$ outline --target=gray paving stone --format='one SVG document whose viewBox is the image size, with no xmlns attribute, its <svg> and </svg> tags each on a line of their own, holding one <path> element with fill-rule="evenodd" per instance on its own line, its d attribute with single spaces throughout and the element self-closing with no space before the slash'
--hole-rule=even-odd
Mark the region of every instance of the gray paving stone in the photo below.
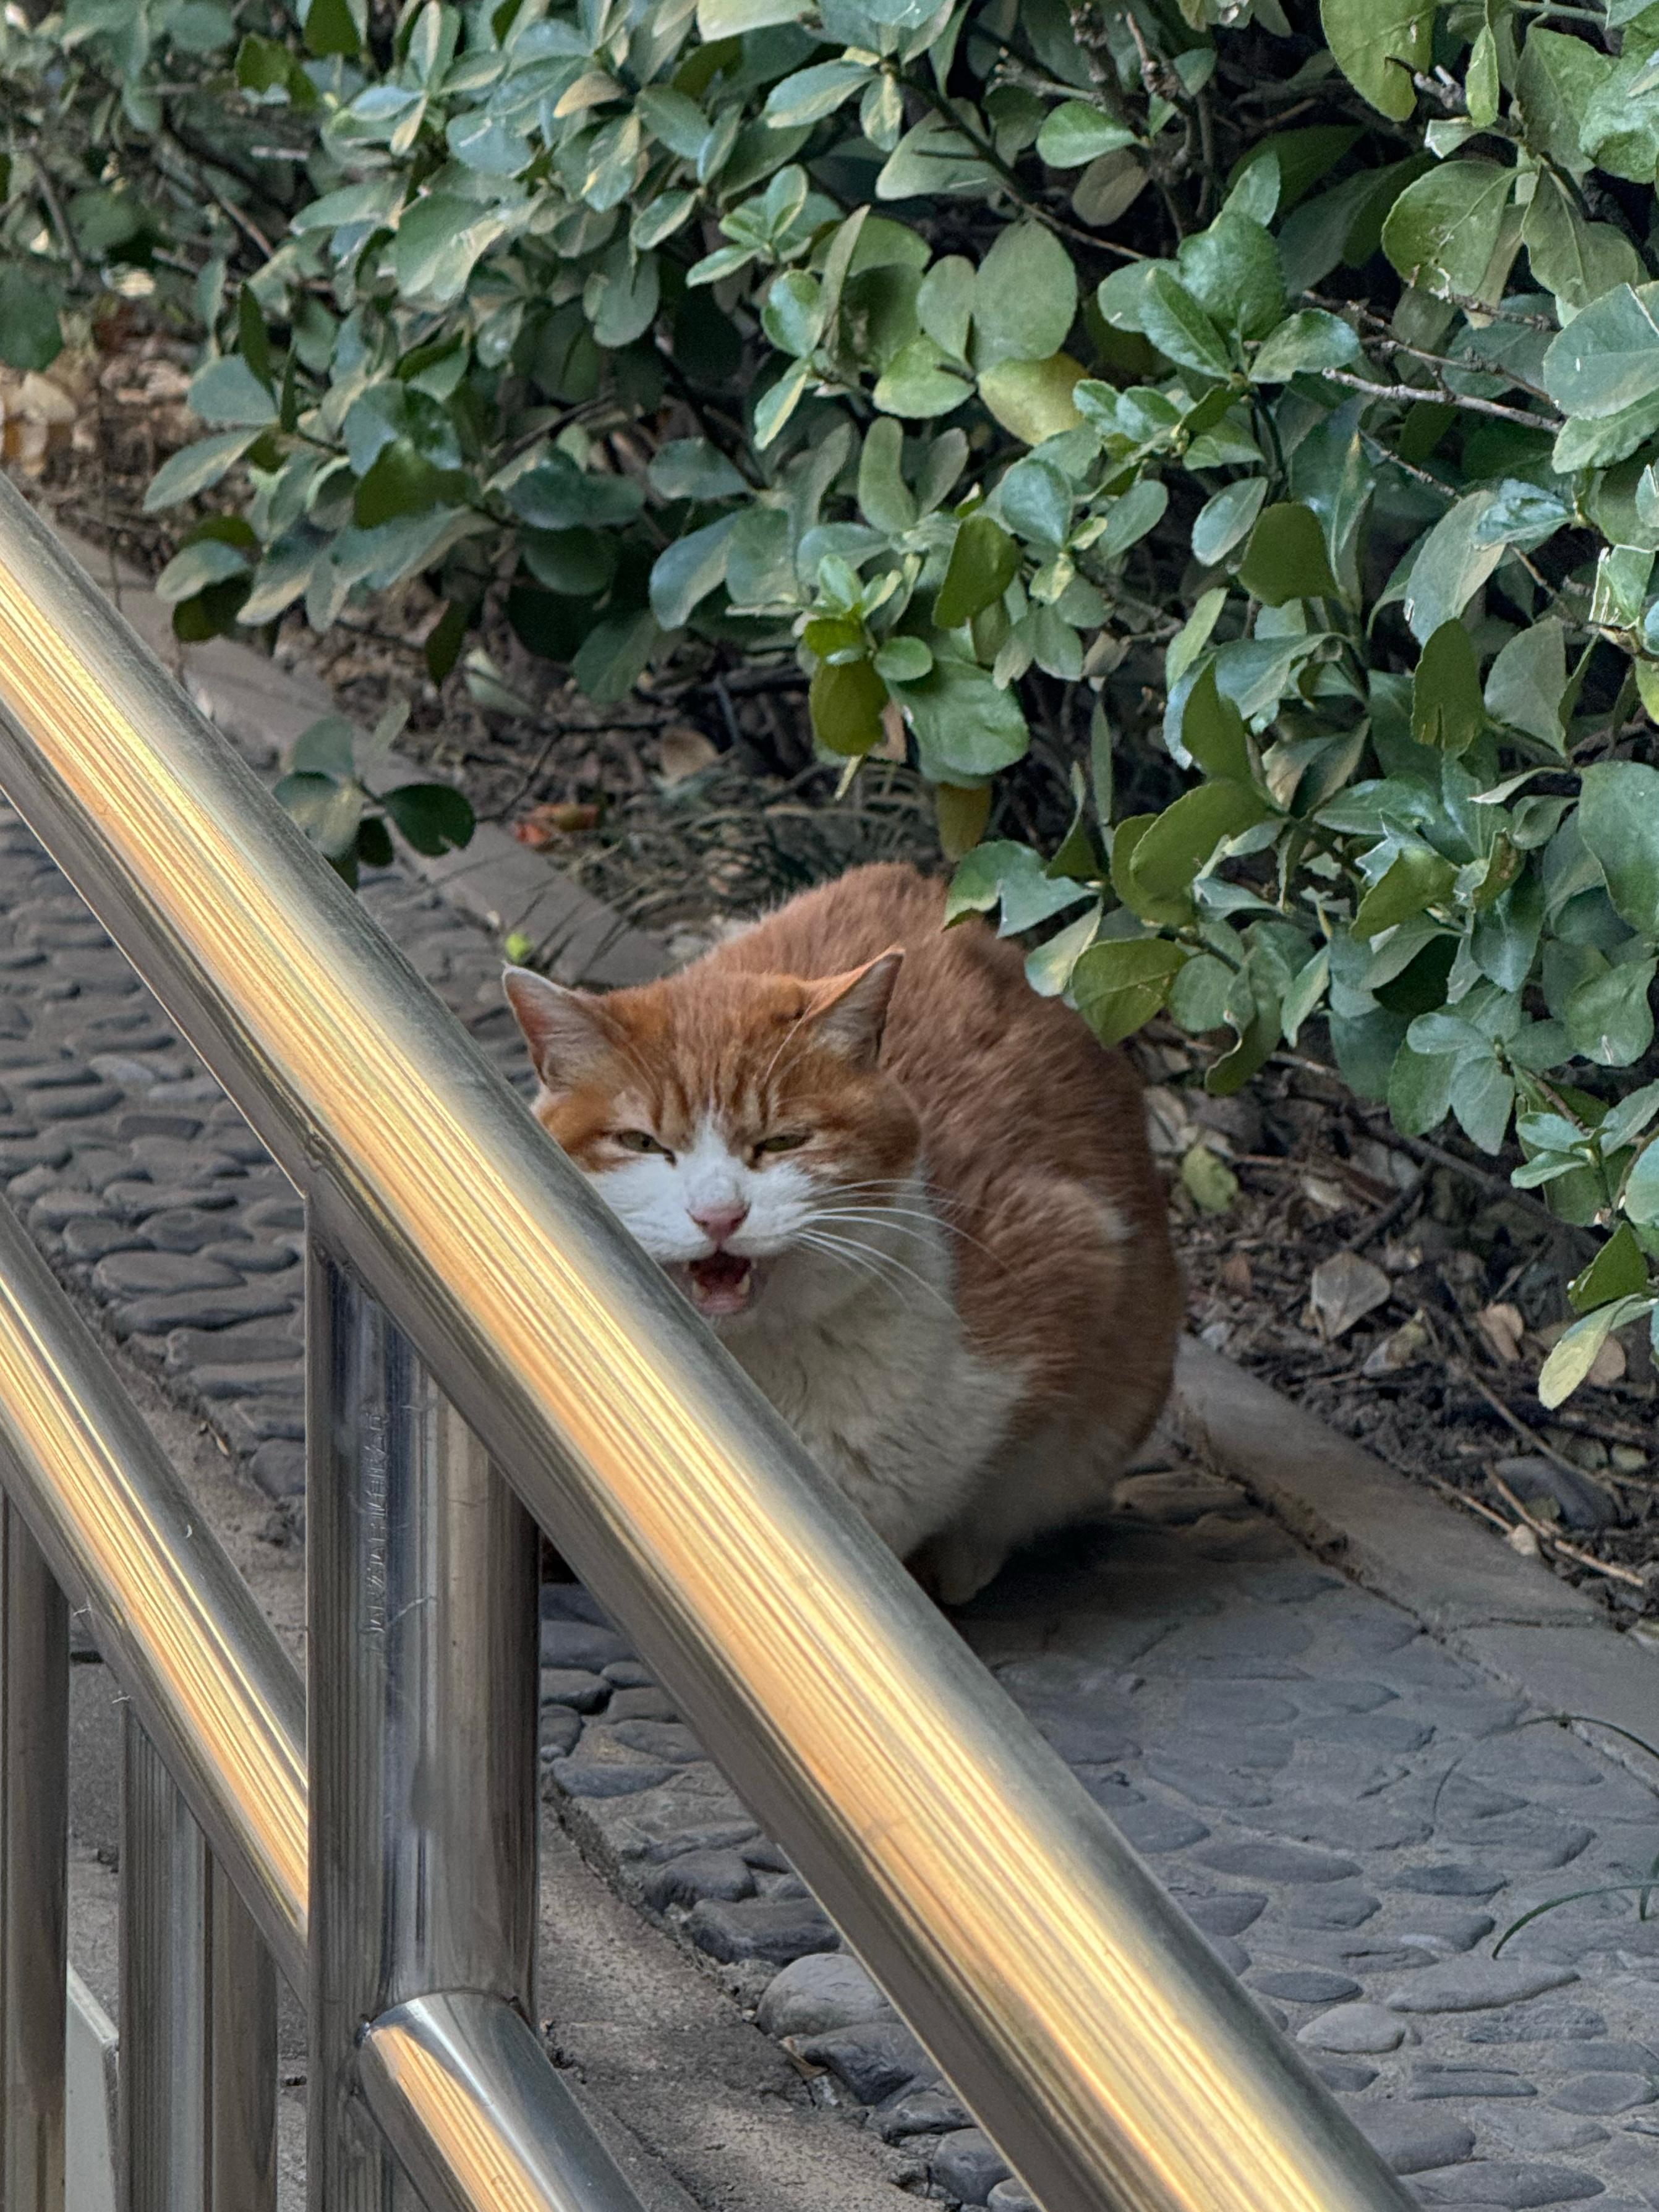
<svg viewBox="0 0 1659 2212">
<path fill-rule="evenodd" d="M 705 1756 L 692 1732 L 681 1723 L 635 1719 L 611 1723 L 608 1719 L 604 1724 L 605 1733 L 638 1753 L 678 1765 L 700 1760 Z"/>
<path fill-rule="evenodd" d="M 1009 2177 L 1009 2168 L 994 2144 L 977 2128 L 968 2128 L 944 2136 L 929 2160 L 929 2179 L 938 2189 L 969 2205 L 984 2205 L 993 2188 Z"/>
<path fill-rule="evenodd" d="M 828 2068 L 858 2103 L 877 2105 L 921 2077 L 931 2086 L 938 2081 L 937 2070 L 921 2044 L 902 2022 L 894 2017 L 852 2024 L 808 2037 L 795 2045 L 803 2061 Z"/>
<path fill-rule="evenodd" d="M 1139 1747 L 1126 1729 L 1111 1716 L 1046 1704 L 1028 1704 L 1025 1708 L 1029 1718 L 1060 1757 L 1073 1764 L 1106 1763 L 1133 1756 Z"/>
<path fill-rule="evenodd" d="M 1041 2212 L 1041 2208 L 1016 2179 L 997 2185 L 987 2200 L 991 2212 Z"/>
<path fill-rule="evenodd" d="M 1565 2083 L 1549 2098 L 1550 2105 L 1561 2111 L 1577 2114 L 1614 2115 L 1653 2103 L 1659 2095 L 1659 2087 L 1649 2074 L 1613 2071 L 1597 2071 L 1581 2075 Z"/>
<path fill-rule="evenodd" d="M 1579 1979 L 1573 1969 L 1517 1960 L 1478 1958 L 1456 1958 L 1435 1963 L 1389 1993 L 1384 2002 L 1394 2010 L 1408 2012 L 1457 2013 L 1521 2002 Z"/>
<path fill-rule="evenodd" d="M 691 1941 L 714 1958 L 726 1963 L 753 1959 L 783 1964 L 810 1953 L 836 1949 L 840 1940 L 829 1919 L 808 1899 L 774 1899 L 753 1898 L 730 1903 L 704 1899 L 695 1906 L 686 1925 Z"/>
<path fill-rule="evenodd" d="M 1306 2061 L 1314 2073 L 1336 2093 L 1349 2095 L 1361 2094 L 1378 2079 L 1378 2069 L 1361 2063 L 1308 2053 Z"/>
<path fill-rule="evenodd" d="M 64 1231 L 64 1252 L 74 1261 L 94 1261 L 112 1253 L 147 1249 L 150 1241 L 145 1233 L 112 1219 L 98 1215 L 77 1218 L 68 1222 Z"/>
<path fill-rule="evenodd" d="M 1429 2205 L 1493 2205 L 1522 2212 L 1598 2197 L 1604 2194 L 1604 2185 L 1593 2175 L 1571 2168 L 1494 2161 L 1482 2161 L 1417 2176 L 1413 2186 L 1423 2202 Z"/>
<path fill-rule="evenodd" d="M 687 1852 L 661 1863 L 646 1877 L 643 1892 L 647 1903 L 660 1911 L 672 1903 L 691 1906 L 703 1898 L 731 1902 L 755 1895 L 756 1881 L 753 1870 L 736 1850 Z"/>
<path fill-rule="evenodd" d="M 1355 1802 L 1338 1801 L 1287 1807 L 1281 1802 L 1262 1821 L 1303 1842 L 1370 1850 L 1391 1850 L 1427 1840 L 1432 1832 L 1431 1823 L 1409 1807 L 1364 1797 Z"/>
<path fill-rule="evenodd" d="M 94 1270 L 94 1286 L 112 1297 L 130 1298 L 138 1294 L 174 1294 L 240 1286 L 241 1277 L 235 1269 L 199 1255 L 179 1251 L 152 1250 L 115 1253 L 100 1261 Z"/>
<path fill-rule="evenodd" d="M 1431 1896 L 1487 1898 L 1504 1887 L 1509 1876 L 1493 1869 L 1467 1863 L 1443 1862 L 1402 1869 L 1387 1885 L 1394 1889 Z"/>
<path fill-rule="evenodd" d="M 1324 1678 L 1297 1687 L 1297 1695 L 1305 1709 L 1359 1713 L 1370 1711 L 1395 1698 L 1396 1692 L 1384 1685 L 1360 1679 L 1338 1676 Z"/>
<path fill-rule="evenodd" d="M 1407 2175 L 1453 2166 L 1468 2158 L 1475 2145 L 1474 2130 L 1459 2122 L 1384 2108 L 1359 2114 L 1357 2120 L 1361 2130 L 1396 2174 Z"/>
<path fill-rule="evenodd" d="M 1204 1823 L 1180 1808 L 1150 1801 L 1121 1805 L 1114 1802 L 1110 1794 L 1091 1790 L 1135 1849 L 1151 1857 L 1187 1848 L 1207 1837 L 1210 1832 Z"/>
<path fill-rule="evenodd" d="M 617 1741 L 611 1733 L 584 1728 L 576 1752 L 556 1763 L 553 1778 L 569 1796 L 582 1797 L 604 1797 L 637 1795 L 668 1780 L 675 1771 L 674 1764 L 653 1759 Z"/>
<path fill-rule="evenodd" d="M 1458 2099 L 1463 2100 L 1492 2098 L 1530 2098 L 1537 2094 L 1534 2082 L 1513 2069 L 1475 2067 L 1425 2061 L 1413 2064 L 1408 2094 L 1413 2100 Z"/>
<path fill-rule="evenodd" d="M 1155 1756 L 1146 1759 L 1145 1771 L 1152 1778 L 1196 1804 L 1217 1809 L 1247 1810 L 1271 1805 L 1274 1795 L 1270 1785 L 1258 1775 L 1236 1772 L 1192 1758 Z"/>
<path fill-rule="evenodd" d="M 555 1704 L 568 1706 L 580 1713 L 588 1713 L 605 1705 L 611 1695 L 610 1686 L 602 1676 L 581 1668 L 543 1667 L 539 1679 L 539 1694 L 542 1705 Z"/>
<path fill-rule="evenodd" d="M 879 2133 L 887 2142 L 899 2142 L 917 2135 L 955 2131 L 971 2126 L 973 2118 L 947 2087 L 932 2086 L 903 2091 L 880 2111 L 874 2121 Z M 999 2184 L 988 2201 L 994 2206 L 1030 2205 L 1033 2212 L 1040 2212 L 1018 2184 Z"/>
<path fill-rule="evenodd" d="M 1491 1914 L 1452 1907 L 1425 1905 L 1414 1909 L 1396 1907 L 1389 1913 L 1388 1933 L 1402 1940 L 1427 1946 L 1442 1954 L 1465 1953 L 1493 1931 L 1496 1923 Z"/>
<path fill-rule="evenodd" d="M 1288 2004 L 1333 2006 L 1359 1996 L 1361 1984 L 1348 1976 L 1316 1967 L 1268 1965 L 1255 1967 L 1250 1975 L 1250 1986 L 1263 1994 Z"/>
<path fill-rule="evenodd" d="M 1413 1752 L 1431 1741 L 1435 1733 L 1434 1724 L 1408 1710 L 1386 1707 L 1364 1712 L 1348 1712 L 1311 1717 L 1304 1722 L 1300 1732 L 1304 1740 L 1358 1747 L 1395 1754 Z"/>
<path fill-rule="evenodd" d="M 1620 2070 L 1646 2075 L 1659 2081 L 1659 2052 L 1649 2045 L 1618 2040 L 1599 2040 L 1569 2054 L 1569 2063 L 1581 2069 Z"/>
<path fill-rule="evenodd" d="M 599 1673 L 608 1662 L 631 1656 L 626 1641 L 610 1628 L 586 1622 L 549 1618 L 544 1613 L 540 1625 L 541 1664 L 544 1667 L 580 1668 Z"/>
<path fill-rule="evenodd" d="M 1595 2119 L 1559 2112 L 1536 2100 L 1491 2100 L 1479 2109 L 1480 2148 L 1483 2157 L 1542 2160 L 1590 2151 L 1603 2159 L 1613 2141 L 1608 2127 Z"/>
<path fill-rule="evenodd" d="M 247 1285 L 219 1289 L 209 1288 L 132 1298 L 110 1307 L 110 1323 L 118 1338 L 131 1335 L 162 1335 L 178 1328 L 215 1329 L 243 1322 L 287 1313 L 294 1309 L 289 1294 Z"/>
<path fill-rule="evenodd" d="M 663 1691 L 653 1683 L 616 1688 L 607 1707 L 607 1717 L 613 1722 L 625 1719 L 673 1722 L 678 1719 L 677 1710 Z"/>
<path fill-rule="evenodd" d="M 1299 1706 L 1282 1693 L 1255 1685 L 1206 1682 L 1191 1685 L 1182 1698 L 1181 1717 L 1184 1725 L 1198 1734 L 1212 1734 L 1274 1726 L 1296 1721 Z"/>
<path fill-rule="evenodd" d="M 555 1706 L 544 1709 L 540 1717 L 539 1731 L 542 1758 L 546 1760 L 568 1754 L 574 1747 L 580 1731 L 580 1717 L 570 1709 Z"/>
<path fill-rule="evenodd" d="M 254 1480 L 269 1496 L 278 1500 L 302 1498 L 305 1491 L 305 1455 L 303 1446 L 287 1440 L 271 1439 L 261 1443 L 251 1455 L 247 1464 Z"/>
<path fill-rule="evenodd" d="M 1176 1887 L 1173 1893 L 1187 1914 L 1203 1931 L 1212 1936 L 1237 1936 L 1252 1925 L 1265 1908 L 1267 1899 L 1261 1893 L 1241 1892 L 1222 1893 L 1206 1897 L 1195 1897 Z"/>
<path fill-rule="evenodd" d="M 1285 1843 L 1267 1840 L 1216 1841 L 1198 1855 L 1201 1863 L 1218 1872 L 1268 1881 L 1297 1883 L 1326 1883 L 1344 1881 L 1358 1875 L 1360 1869 L 1352 1859 Z"/>
<path fill-rule="evenodd" d="M 1287 1925 L 1297 1929 L 1324 1930 L 1353 1929 L 1368 1923 L 1380 1910 L 1380 1900 L 1358 1881 L 1333 1884 L 1293 1894 L 1284 1916 Z"/>
<path fill-rule="evenodd" d="M 757 2021 L 764 2032 L 775 2037 L 813 2035 L 889 2015 L 892 2010 L 879 1988 L 860 1961 L 845 1953 L 806 1954 L 782 1967 L 769 1984 L 757 2008 Z M 920 2123 L 923 2126 L 960 2124 L 942 2119 Z"/>
<path fill-rule="evenodd" d="M 1405 2021 L 1379 2005 L 1367 2002 L 1340 2003 L 1303 2025 L 1297 2032 L 1297 2041 L 1315 2050 L 1336 2054 L 1386 2053 L 1401 2046 L 1408 2033 Z"/>
</svg>

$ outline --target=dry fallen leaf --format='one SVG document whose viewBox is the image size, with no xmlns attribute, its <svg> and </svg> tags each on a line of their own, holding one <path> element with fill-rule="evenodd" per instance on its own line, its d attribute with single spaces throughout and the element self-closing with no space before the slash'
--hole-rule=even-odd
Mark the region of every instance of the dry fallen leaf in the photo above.
<svg viewBox="0 0 1659 2212">
<path fill-rule="evenodd" d="M 1156 1156 L 1177 1158 L 1184 1155 L 1193 1143 L 1194 1126 L 1178 1091 L 1165 1085 L 1149 1086 L 1143 1094 L 1149 1146 Z"/>
<path fill-rule="evenodd" d="M 511 825 L 513 836 L 535 849 L 545 849 L 562 836 L 594 829 L 600 819 L 600 810 L 597 805 L 567 802 L 538 804 Z"/>
<path fill-rule="evenodd" d="M 1526 1325 L 1521 1312 L 1513 1304 L 1506 1302 L 1490 1304 L 1474 1316 L 1474 1325 L 1496 1360 L 1504 1366 L 1519 1362 Z"/>
<path fill-rule="evenodd" d="M 1616 1336 L 1610 1335 L 1602 1342 L 1586 1378 L 1590 1384 L 1604 1387 L 1623 1379 L 1627 1372 L 1626 1357 L 1623 1345 Z"/>
<path fill-rule="evenodd" d="M 897 702 L 890 697 L 883 707 L 881 718 L 884 728 L 884 737 L 873 751 L 874 757 L 901 763 L 908 759 L 908 734 L 902 710 Z"/>
<path fill-rule="evenodd" d="M 702 732 L 687 723 L 670 723 L 663 728 L 659 742 L 659 769 L 664 784 L 676 784 L 712 765 L 720 757 L 717 748 Z"/>
<path fill-rule="evenodd" d="M 1519 1523 L 1511 1528 L 1506 1540 L 1510 1547 L 1522 1556 L 1534 1558 L 1540 1557 L 1540 1546 L 1537 1535 L 1532 1528 L 1524 1523 Z"/>
<path fill-rule="evenodd" d="M 1236 1252 L 1229 1255 L 1218 1271 L 1218 1280 L 1221 1287 L 1237 1296 L 1249 1296 L 1253 1287 L 1253 1274 L 1249 1257 L 1243 1253 Z"/>
<path fill-rule="evenodd" d="M 1334 1213 L 1344 1210 L 1350 1203 L 1348 1196 L 1337 1183 L 1326 1177 L 1305 1172 L 1300 1178 L 1300 1187 L 1304 1195 L 1317 1208 L 1325 1212 Z"/>
<path fill-rule="evenodd" d="M 1420 1315 L 1412 1318 L 1374 1346 L 1360 1370 L 1364 1376 L 1374 1377 L 1398 1371 L 1411 1364 L 1427 1346 L 1431 1334 Z"/>
<path fill-rule="evenodd" d="M 1310 1281 L 1310 1298 L 1322 1333 L 1328 1342 L 1340 1337 L 1359 1320 L 1387 1300 L 1391 1292 L 1389 1278 L 1379 1267 L 1353 1253 L 1339 1252 L 1314 1269 Z"/>
</svg>

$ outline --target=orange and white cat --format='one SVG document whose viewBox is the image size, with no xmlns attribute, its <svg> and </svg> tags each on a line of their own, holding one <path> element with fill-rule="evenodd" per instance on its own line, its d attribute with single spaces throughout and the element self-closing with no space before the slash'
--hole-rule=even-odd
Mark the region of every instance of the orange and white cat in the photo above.
<svg viewBox="0 0 1659 2212">
<path fill-rule="evenodd" d="M 1169 1388 L 1182 1297 L 1135 1080 L 1122 1054 L 1102 1050 L 1075 1012 L 1030 992 L 1018 951 L 977 921 L 944 929 L 942 888 L 907 867 L 869 866 L 800 896 L 671 979 L 597 998 L 510 968 L 504 983 L 541 1081 L 536 1114 L 647 1253 L 663 1266 L 842 1491 L 945 1602 L 965 1602 L 1028 1538 L 1103 1510 L 1114 1480 L 1154 1422 Z"/>
</svg>

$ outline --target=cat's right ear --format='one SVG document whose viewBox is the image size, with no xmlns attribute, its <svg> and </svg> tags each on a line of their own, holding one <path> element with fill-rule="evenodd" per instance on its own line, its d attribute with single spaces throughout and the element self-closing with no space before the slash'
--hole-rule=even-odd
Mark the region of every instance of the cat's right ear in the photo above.
<svg viewBox="0 0 1659 2212">
<path fill-rule="evenodd" d="M 563 987 L 533 971 L 509 965 L 503 972 L 503 989 L 527 1043 L 532 1064 L 545 1089 L 560 1093 L 574 1089 L 610 1054 L 614 1042 L 600 1000 L 591 994 Z"/>
</svg>

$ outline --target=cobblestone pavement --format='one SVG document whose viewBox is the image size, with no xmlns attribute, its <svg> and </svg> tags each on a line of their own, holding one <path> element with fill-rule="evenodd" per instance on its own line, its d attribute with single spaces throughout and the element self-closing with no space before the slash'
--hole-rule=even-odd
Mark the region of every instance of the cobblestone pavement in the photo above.
<svg viewBox="0 0 1659 2212">
<path fill-rule="evenodd" d="M 1545 1899 L 1638 1875 L 1659 1853 L 1659 1802 L 1637 1778 L 1555 1727 L 1538 1726 L 1485 1674 L 1448 1655 L 1404 1613 L 1312 1561 L 1229 1483 L 1179 1463 L 1126 1480 L 1113 1522 L 1009 1572 L 960 1620 L 963 1632 L 1251 1990 L 1429 2205 L 1542 2207 L 1595 2200 L 1601 2212 L 1659 2207 L 1659 1921 L 1641 1922 L 1628 1894 L 1588 1898 L 1533 1924 L 1493 1960 L 1493 1936 Z M 301 1206 L 285 1179 L 19 819 L 0 806 L 0 1178 L 45 1252 L 125 1347 L 209 1419 L 285 1517 L 302 1489 Z M 621 1637 L 574 1585 L 544 1591 L 544 1762 L 568 1825 L 635 1902 L 678 1930 L 813 2074 L 817 2094 L 918 2156 L 937 2195 L 1013 2212 L 1028 2202 L 769 1841 L 763 1837 Z M 517 1074 L 520 1055 L 488 936 L 397 871 L 368 883 L 364 902 L 496 1059 Z"/>
<path fill-rule="evenodd" d="M 1408 1615 L 1312 1561 L 1229 1482 L 1181 1464 L 1125 1480 L 1112 1522 L 1010 1571 L 959 1620 L 967 1638 L 1205 1934 L 1427 2205 L 1540 2208 L 1596 2200 L 1599 2212 L 1659 2207 L 1659 1921 L 1641 1923 L 1630 1895 L 1598 1896 L 1542 1917 L 1492 1959 L 1492 1939 L 1536 1903 L 1645 1872 L 1659 1850 L 1659 1802 L 1639 1780 L 1555 1725 L 1526 1727 L 1522 1705 L 1420 1632 Z M 544 1592 L 544 1692 L 550 1771 L 571 1824 L 642 1905 L 677 1923 L 839 2100 L 890 2140 L 909 2138 L 942 2193 L 1012 2212 L 1030 2203 L 810 1899 L 584 1592 Z"/>
</svg>

